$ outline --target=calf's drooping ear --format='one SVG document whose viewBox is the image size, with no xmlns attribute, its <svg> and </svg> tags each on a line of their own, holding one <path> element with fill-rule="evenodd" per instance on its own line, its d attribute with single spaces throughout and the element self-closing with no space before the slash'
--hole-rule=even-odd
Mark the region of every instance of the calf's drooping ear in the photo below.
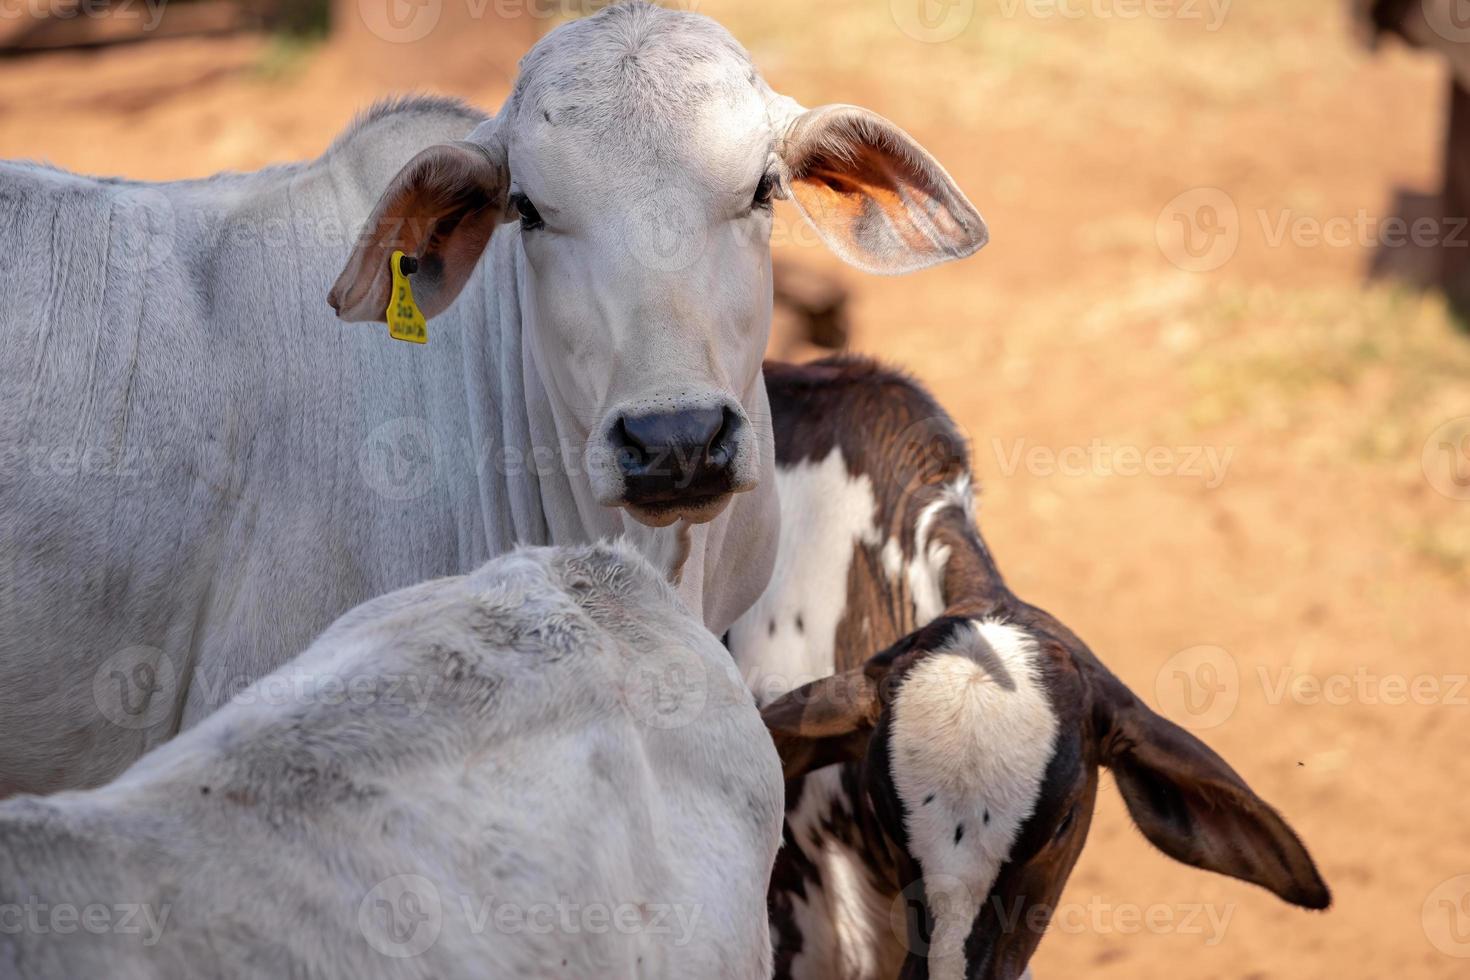
<svg viewBox="0 0 1470 980">
<path fill-rule="evenodd" d="M 778 138 L 777 153 L 785 169 L 784 184 L 799 211 L 840 258 L 862 270 L 882 274 L 904 273 L 972 254 L 989 240 L 985 221 L 937 161 L 905 132 L 875 113 L 854 106 L 828 105 L 805 111 L 784 97 L 772 109 L 785 125 Z"/>
<path fill-rule="evenodd" d="M 1286 901 L 1315 910 L 1329 907 L 1331 894 L 1301 840 L 1276 811 L 1260 798 L 1215 752 L 1186 730 L 1153 712 L 1115 678 L 1107 674 L 1101 712 L 1111 730 L 1102 740 L 1108 748 L 1102 762 L 1110 767 L 1133 820 L 1148 839 L 1163 852 L 1181 862 L 1263 886 Z"/>
<path fill-rule="evenodd" d="M 460 141 L 432 146 L 416 155 L 393 179 L 375 207 L 347 263 L 330 292 L 328 302 L 345 321 L 384 321 L 392 287 L 390 259 L 396 249 L 418 259 L 418 270 L 412 278 L 414 295 L 425 315 L 432 318 L 450 305 L 468 280 L 497 224 L 505 220 L 509 174 L 502 147 L 476 142 Z"/>
<path fill-rule="evenodd" d="M 782 762 L 785 778 L 790 779 L 826 765 L 859 759 L 866 750 L 867 739 L 877 721 L 881 709 L 876 683 L 859 668 L 808 683 L 785 694 L 762 710 L 762 719 L 772 736 Z"/>
</svg>

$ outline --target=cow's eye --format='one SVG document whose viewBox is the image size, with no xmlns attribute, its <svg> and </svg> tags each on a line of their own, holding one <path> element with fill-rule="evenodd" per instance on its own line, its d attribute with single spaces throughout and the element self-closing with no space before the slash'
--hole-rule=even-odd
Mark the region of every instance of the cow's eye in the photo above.
<svg viewBox="0 0 1470 980">
<path fill-rule="evenodd" d="M 544 226 L 544 222 L 534 204 L 523 194 L 518 193 L 512 195 L 511 202 L 515 208 L 520 218 L 521 225 L 524 230 L 534 230 Z"/>
<path fill-rule="evenodd" d="M 775 189 L 775 180 L 772 174 L 767 173 L 761 177 L 755 191 L 752 203 L 752 209 L 770 210 Z"/>
</svg>

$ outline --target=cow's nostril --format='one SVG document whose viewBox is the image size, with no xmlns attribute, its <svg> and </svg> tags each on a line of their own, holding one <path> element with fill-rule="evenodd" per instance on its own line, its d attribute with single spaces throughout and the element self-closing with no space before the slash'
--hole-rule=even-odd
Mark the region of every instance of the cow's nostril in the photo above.
<svg viewBox="0 0 1470 980">
<path fill-rule="evenodd" d="M 621 416 L 615 423 L 611 436 L 615 448 L 622 451 L 629 460 L 636 463 L 641 462 L 647 453 L 647 447 L 629 426 L 627 418 Z"/>
<path fill-rule="evenodd" d="M 728 467 L 732 462 L 736 447 L 736 437 L 740 424 L 740 417 L 727 407 L 722 410 L 720 426 L 706 447 L 706 459 L 710 465 L 718 467 Z"/>
</svg>

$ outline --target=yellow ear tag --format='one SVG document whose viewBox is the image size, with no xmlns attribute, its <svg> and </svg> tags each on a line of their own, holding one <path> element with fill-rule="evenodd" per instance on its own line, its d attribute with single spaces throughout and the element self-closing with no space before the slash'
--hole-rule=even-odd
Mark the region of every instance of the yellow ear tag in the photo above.
<svg viewBox="0 0 1470 980">
<path fill-rule="evenodd" d="M 403 269 L 406 257 L 402 251 L 394 251 L 390 260 L 393 278 L 392 290 L 386 316 L 390 336 L 397 340 L 423 344 L 427 343 L 426 319 L 414 300 L 408 272 Z M 411 270 L 416 270 L 417 260 L 410 257 L 407 261 Z"/>
</svg>

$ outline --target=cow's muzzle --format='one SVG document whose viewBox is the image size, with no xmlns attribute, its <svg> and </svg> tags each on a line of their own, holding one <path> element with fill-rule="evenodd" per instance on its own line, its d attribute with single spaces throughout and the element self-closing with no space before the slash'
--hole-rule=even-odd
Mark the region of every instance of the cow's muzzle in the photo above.
<svg viewBox="0 0 1470 980">
<path fill-rule="evenodd" d="M 621 484 L 619 504 L 629 509 L 640 522 L 660 527 L 681 518 L 696 522 L 707 521 L 722 511 L 731 494 L 754 486 L 754 479 L 748 474 L 752 433 L 744 415 L 734 405 L 724 404 L 673 410 L 619 414 L 608 430 L 607 437 Z"/>
</svg>

